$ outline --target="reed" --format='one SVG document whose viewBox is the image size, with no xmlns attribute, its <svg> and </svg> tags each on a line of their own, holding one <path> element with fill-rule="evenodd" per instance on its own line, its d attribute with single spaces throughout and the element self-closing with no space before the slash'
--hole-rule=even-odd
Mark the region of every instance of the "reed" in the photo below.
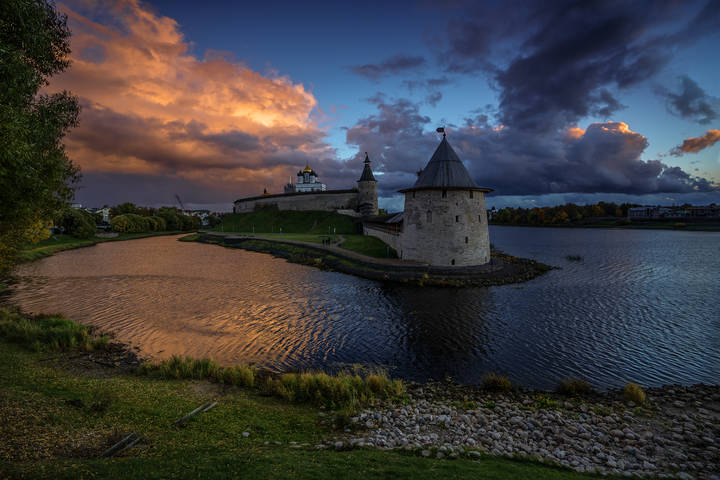
<svg viewBox="0 0 720 480">
<path fill-rule="evenodd" d="M 55 351 L 77 349 L 90 351 L 104 348 L 110 340 L 105 336 L 97 336 L 93 335 L 92 329 L 59 315 L 51 315 L 29 316 L 0 307 L 0 335 L 7 340 L 38 351 Z"/>
</svg>

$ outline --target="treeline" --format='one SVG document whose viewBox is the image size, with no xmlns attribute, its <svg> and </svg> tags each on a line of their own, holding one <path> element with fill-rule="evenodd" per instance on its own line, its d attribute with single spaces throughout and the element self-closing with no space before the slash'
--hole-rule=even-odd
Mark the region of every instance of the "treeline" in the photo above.
<svg viewBox="0 0 720 480">
<path fill-rule="evenodd" d="M 623 219 L 627 218 L 628 209 L 639 205 L 627 203 L 619 204 L 603 202 L 597 204 L 589 205 L 577 205 L 572 203 L 551 207 L 519 208 L 506 207 L 496 211 L 492 215 L 491 224 L 530 225 L 544 225 L 559 224 L 580 223 L 594 219 L 612 218 Z"/>
<path fill-rule="evenodd" d="M 63 233 L 79 238 L 88 238 L 93 236 L 98 229 L 109 230 L 119 233 L 142 233 L 168 231 L 193 231 L 202 227 L 203 222 L 200 217 L 192 215 L 185 215 L 175 207 L 139 207 L 132 203 L 127 202 L 109 208 L 109 223 L 105 222 L 101 212 L 92 213 L 79 209 L 67 209 L 54 221 L 55 227 Z M 213 215 L 207 215 L 206 219 L 209 226 L 218 225 L 222 219 Z"/>
</svg>

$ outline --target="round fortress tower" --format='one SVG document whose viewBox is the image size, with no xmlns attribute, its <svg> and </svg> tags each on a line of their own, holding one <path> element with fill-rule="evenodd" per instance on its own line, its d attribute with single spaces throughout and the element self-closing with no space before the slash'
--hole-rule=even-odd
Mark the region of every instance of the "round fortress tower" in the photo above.
<svg viewBox="0 0 720 480">
<path fill-rule="evenodd" d="M 373 216 L 378 215 L 378 203 L 377 182 L 375 179 L 370 166 L 370 160 L 366 151 L 366 156 L 364 162 L 364 168 L 361 177 L 358 181 L 358 202 L 359 210 L 362 216 Z"/>
<path fill-rule="evenodd" d="M 405 196 L 403 220 L 403 230 L 400 240 L 400 254 L 402 259 L 419 261 L 437 266 L 465 266 L 486 264 L 490 261 L 490 248 L 488 226 L 485 204 L 485 194 L 493 190 L 478 187 L 463 164 L 446 139 L 443 132 L 443 138 L 427 165 L 421 172 L 416 182 L 411 188 L 400 190 Z"/>
</svg>

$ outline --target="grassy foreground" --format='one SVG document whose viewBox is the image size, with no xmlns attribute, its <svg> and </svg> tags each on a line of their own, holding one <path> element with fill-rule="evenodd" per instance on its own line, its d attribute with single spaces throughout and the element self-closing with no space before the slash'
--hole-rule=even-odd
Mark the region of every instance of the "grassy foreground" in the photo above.
<svg viewBox="0 0 720 480">
<path fill-rule="evenodd" d="M 252 388 L 216 384 L 201 380 L 168 379 L 166 375 L 139 375 L 77 361 L 77 351 L 85 347 L 78 343 L 65 352 L 28 349 L 28 342 L 14 343 L 3 333 L 0 342 L 0 478 L 139 478 L 280 478 L 309 479 L 340 478 L 415 478 L 576 479 L 593 477 L 532 462 L 484 456 L 478 459 L 437 460 L 420 456 L 417 452 L 384 451 L 367 449 L 341 450 L 317 448 L 324 440 L 342 434 L 332 412 L 309 405 L 297 405 Z M 98 458 L 104 450 L 131 432 L 144 438 L 140 444 L 115 459 Z M 210 400 L 218 403 L 216 407 L 189 420 L 182 428 L 173 425 L 175 421 Z M 213 368 L 205 364 L 173 366 L 206 373 Z M 166 370 L 171 373 L 173 365 L 167 365 Z"/>
<path fill-rule="evenodd" d="M 134 233 L 124 233 L 112 238 L 106 238 L 94 237 L 86 239 L 81 239 L 62 234 L 58 235 L 54 235 L 36 244 L 27 246 L 19 252 L 18 257 L 21 262 L 33 261 L 50 256 L 61 251 L 91 246 L 100 243 L 111 241 L 119 241 L 136 239 L 155 236 L 168 235 L 173 235 L 183 233 L 179 231 L 164 232 Z"/>
</svg>

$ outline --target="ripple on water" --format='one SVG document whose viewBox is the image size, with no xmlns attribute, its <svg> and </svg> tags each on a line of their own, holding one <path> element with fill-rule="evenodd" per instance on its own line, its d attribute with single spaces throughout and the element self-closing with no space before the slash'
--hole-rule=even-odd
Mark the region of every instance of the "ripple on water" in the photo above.
<svg viewBox="0 0 720 480">
<path fill-rule="evenodd" d="M 22 282 L 13 287 L 12 300 L 30 312 L 58 312 L 113 333 L 151 358 L 166 358 L 174 354 L 211 357 L 225 364 L 252 363 L 278 371 L 301 368 L 326 368 L 358 362 L 386 366 L 393 374 L 416 380 L 451 377 L 461 382 L 478 383 L 486 371 L 504 372 L 520 383 L 539 388 L 552 388 L 558 380 L 569 376 L 586 378 L 599 388 L 618 386 L 630 380 L 646 384 L 716 382 L 720 375 L 720 317 L 717 306 L 720 295 L 720 234 L 665 232 L 534 229 L 531 236 L 522 228 L 492 227 L 493 244 L 513 255 L 530 256 L 563 268 L 521 285 L 462 289 L 419 288 L 390 285 L 293 264 L 261 254 L 159 238 L 101 244 L 92 248 L 69 251 L 18 268 Z M 582 262 L 567 262 L 567 254 L 583 256 Z"/>
</svg>

